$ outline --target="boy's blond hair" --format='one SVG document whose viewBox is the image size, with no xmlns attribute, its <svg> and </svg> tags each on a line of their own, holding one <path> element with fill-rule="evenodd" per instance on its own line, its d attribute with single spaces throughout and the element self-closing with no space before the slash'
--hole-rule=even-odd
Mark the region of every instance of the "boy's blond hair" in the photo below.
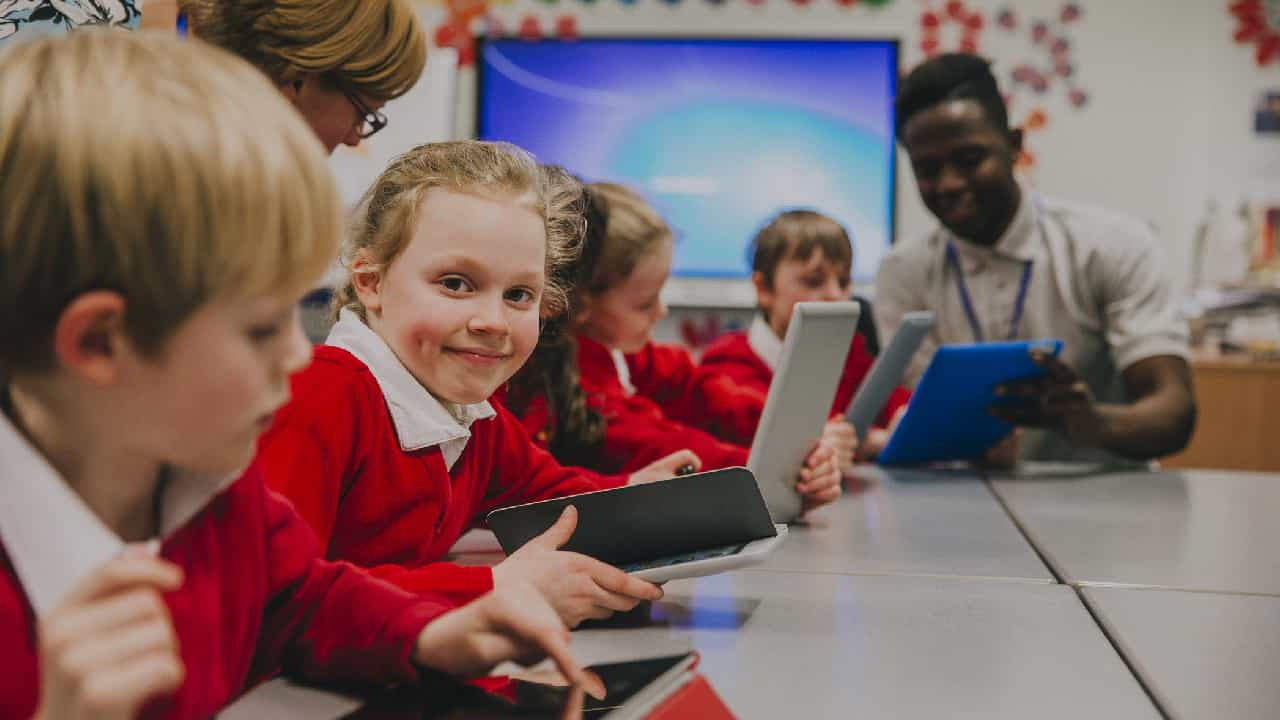
<svg viewBox="0 0 1280 720">
<path fill-rule="evenodd" d="M 600 248 L 592 250 L 595 260 L 592 267 L 584 268 L 582 292 L 593 295 L 603 292 L 626 280 L 641 259 L 653 251 L 660 242 L 673 240 L 673 232 L 657 211 L 632 189 L 620 184 L 599 182 L 588 185 L 592 202 L 604 219 L 603 235 Z"/>
<path fill-rule="evenodd" d="M 0 58 L 0 233 L 0 384 L 14 372 L 39 372 L 53 367 L 52 334 L 66 306 L 83 292 L 113 290 L 126 300 L 125 331 L 144 352 L 157 353 L 170 334 L 201 304 L 228 295 L 297 293 L 318 277 L 335 255 L 341 231 L 340 202 L 320 144 L 306 124 L 262 74 L 241 60 L 203 43 L 148 33 L 95 30 L 19 44 Z"/>
<path fill-rule="evenodd" d="M 304 75 L 324 75 L 342 88 L 385 102 L 407 93 L 420 78 L 426 62 L 427 43 L 412 0 L 180 0 L 179 6 L 188 16 L 193 35 L 226 49 L 253 63 L 280 85 L 300 80 Z"/>
<path fill-rule="evenodd" d="M 363 272 L 382 272 L 401 254 L 411 239 L 424 198 L 433 187 L 483 198 L 509 200 L 536 213 L 542 220 L 546 236 L 545 282 L 541 310 L 544 318 L 562 312 L 566 304 L 565 267 L 577 257 L 582 237 L 580 186 L 567 173 L 539 165 L 526 151 L 505 142 L 456 141 L 421 145 L 395 158 L 366 192 L 357 209 L 354 224 L 342 252 L 343 263 L 350 269 L 359 255 L 371 263 L 363 268 Z M 334 314 L 346 308 L 368 320 L 349 276 L 334 296 Z"/>
</svg>

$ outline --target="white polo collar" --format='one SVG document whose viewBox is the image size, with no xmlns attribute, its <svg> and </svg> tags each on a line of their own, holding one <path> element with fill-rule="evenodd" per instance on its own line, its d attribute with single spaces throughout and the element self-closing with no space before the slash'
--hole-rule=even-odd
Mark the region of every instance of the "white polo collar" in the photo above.
<svg viewBox="0 0 1280 720">
<path fill-rule="evenodd" d="M 80 582 L 119 554 L 127 544 L 101 521 L 9 419 L 0 413 L 0 482 L 5 490 L 0 507 L 0 535 L 20 581 L 37 615 L 42 615 L 56 607 Z M 169 537 L 243 474 L 238 472 L 222 477 L 175 470 L 164 488 L 160 511 L 161 538 Z M 159 537 L 147 544 L 153 553 L 159 550 Z"/>
<path fill-rule="evenodd" d="M 446 405 L 433 396 L 404 366 L 383 339 L 350 310 L 343 309 L 326 340 L 326 344 L 341 348 L 351 353 L 366 365 L 378 383 L 391 415 L 401 449 L 408 452 L 439 445 L 450 470 L 471 436 L 469 428 L 477 420 L 494 417 L 497 413 L 488 401 L 467 405 Z"/>
<path fill-rule="evenodd" d="M 982 269 L 995 256 L 1022 262 L 1037 260 L 1038 248 L 1036 236 L 1041 210 L 1039 197 L 1022 185 L 1019 206 L 1012 221 L 995 244 L 989 247 L 969 242 L 944 229 L 945 236 L 954 243 L 960 256 L 965 272 L 972 272 Z"/>
<path fill-rule="evenodd" d="M 757 313 L 750 324 L 747 334 L 748 345 L 770 370 L 775 370 L 781 355 L 783 344 L 783 340 L 776 335 L 765 318 L 763 313 Z"/>
<path fill-rule="evenodd" d="M 613 363 L 620 384 L 624 392 L 628 396 L 634 396 L 637 391 L 631 380 L 631 374 L 625 355 L 621 350 L 615 349 L 609 349 L 610 357 Z"/>
</svg>

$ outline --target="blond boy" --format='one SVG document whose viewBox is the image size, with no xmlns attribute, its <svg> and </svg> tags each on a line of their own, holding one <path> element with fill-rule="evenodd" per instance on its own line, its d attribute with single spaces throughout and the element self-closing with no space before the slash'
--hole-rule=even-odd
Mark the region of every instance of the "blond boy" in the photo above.
<svg viewBox="0 0 1280 720">
<path fill-rule="evenodd" d="M 309 678 L 411 683 L 424 668 L 469 675 L 532 648 L 551 653 L 575 680 L 583 677 L 566 650 L 567 632 L 541 597 L 526 587 L 453 611 L 444 601 L 400 592 L 345 565 L 319 561 L 314 537 L 286 502 L 268 492 L 253 460 L 257 435 L 288 395 L 287 375 L 309 358 L 293 304 L 335 254 L 340 224 L 336 192 L 315 138 L 276 90 L 248 65 L 206 45 L 159 36 L 103 30 L 23 44 L 0 57 L 0 415 L 0 644 L 6 651 L 6 672 L 0 675 L 0 717 L 208 717 L 256 680 L 279 670 Z"/>
</svg>

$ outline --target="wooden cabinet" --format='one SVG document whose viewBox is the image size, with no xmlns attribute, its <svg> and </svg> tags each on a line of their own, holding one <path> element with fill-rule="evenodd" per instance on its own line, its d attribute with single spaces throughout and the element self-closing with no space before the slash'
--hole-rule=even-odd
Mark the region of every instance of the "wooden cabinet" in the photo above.
<svg viewBox="0 0 1280 720">
<path fill-rule="evenodd" d="M 1194 359 L 1192 366 L 1199 417 L 1191 443 L 1183 453 L 1160 461 L 1164 467 L 1183 467 L 1216 468 L 1280 472 L 1280 362 L 1229 357 L 1218 359 Z"/>
</svg>

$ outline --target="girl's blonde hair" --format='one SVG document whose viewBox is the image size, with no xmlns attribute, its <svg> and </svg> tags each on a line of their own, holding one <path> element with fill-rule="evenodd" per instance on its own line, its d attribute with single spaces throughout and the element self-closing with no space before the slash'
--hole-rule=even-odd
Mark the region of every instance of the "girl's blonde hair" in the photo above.
<svg viewBox="0 0 1280 720">
<path fill-rule="evenodd" d="M 97 289 L 117 292 L 126 300 L 125 330 L 144 352 L 158 352 L 171 333 L 199 306 L 224 295 L 301 293 L 333 260 L 341 231 L 341 205 L 323 151 L 309 127 L 262 74 L 243 61 L 205 44 L 161 35 L 102 29 L 21 43 L 0 57 L 0 238 L 0 385 L 12 371 L 40 372 L 53 366 L 52 334 L 65 307 L 78 296 Z"/>
<path fill-rule="evenodd" d="M 410 240 L 422 204 L 429 190 L 436 188 L 484 198 L 506 200 L 533 211 L 543 222 L 546 235 L 545 283 L 541 307 L 544 318 L 563 312 L 566 304 L 566 268 L 577 256 L 581 241 L 580 187 L 568 174 L 539 165 L 530 154 L 513 145 L 499 142 L 457 141 L 421 145 L 394 159 L 366 192 L 357 209 L 354 223 L 342 251 L 342 260 L 349 274 L 334 294 L 334 315 L 346 308 L 367 319 L 350 277 L 350 269 L 359 255 L 371 264 L 362 267 L 363 272 L 381 272 L 399 256 Z"/>
<path fill-rule="evenodd" d="M 229 50 L 252 62 L 277 83 L 291 83 L 306 75 L 326 75 L 341 87 L 384 102 L 406 94 L 420 78 L 426 63 L 427 42 L 411 0 L 180 0 L 179 6 L 188 16 L 193 33 L 202 39 Z"/>
<path fill-rule="evenodd" d="M 631 274 L 640 260 L 653 251 L 659 243 L 673 239 L 672 230 L 657 212 L 637 192 L 623 185 L 599 182 L 587 185 L 592 205 L 599 211 L 592 215 L 602 218 L 604 225 L 601 233 L 591 233 L 599 238 L 600 246 L 592 249 L 590 267 L 584 266 L 578 276 L 583 279 L 579 292 L 595 295 L 621 283 Z"/>
</svg>

